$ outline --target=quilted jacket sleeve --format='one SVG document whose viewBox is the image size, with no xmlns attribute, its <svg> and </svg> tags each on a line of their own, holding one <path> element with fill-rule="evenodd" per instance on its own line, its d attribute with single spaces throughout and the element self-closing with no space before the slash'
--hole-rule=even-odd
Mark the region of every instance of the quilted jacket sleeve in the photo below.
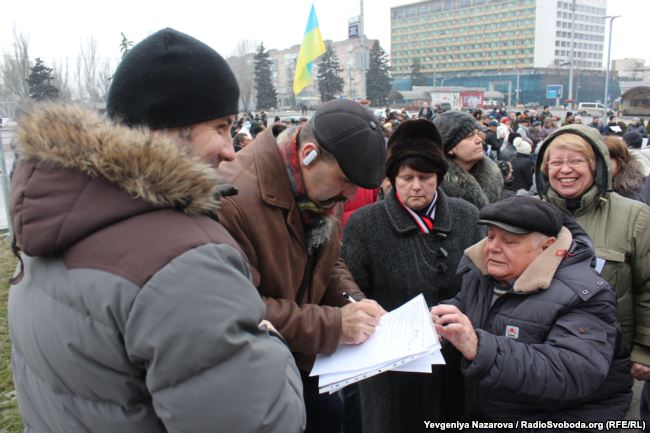
<svg viewBox="0 0 650 433">
<path fill-rule="evenodd" d="M 650 207 L 646 206 L 640 209 L 632 230 L 632 242 L 635 253 L 632 259 L 632 281 L 634 297 L 635 336 L 631 357 L 632 361 L 650 365 L 650 250 Z"/>
<path fill-rule="evenodd" d="M 281 340 L 257 328 L 266 311 L 257 291 L 248 278 L 248 271 L 244 257 L 230 246 L 212 244 L 193 249 L 174 259 L 147 282 L 133 303 L 125 331 L 126 350 L 132 361 L 146 368 L 146 384 L 152 396 L 155 411 L 169 432 L 300 432 L 305 426 L 305 416 L 301 380 L 290 351 Z"/>
<path fill-rule="evenodd" d="M 581 301 L 558 317 L 543 344 L 527 344 L 511 338 L 497 335 L 478 329 L 479 344 L 477 356 L 472 362 L 462 361 L 465 376 L 476 379 L 482 391 L 507 401 L 529 402 L 539 407 L 556 407 L 558 402 L 577 400 L 588 396 L 598 389 L 607 376 L 613 356 L 616 334 L 615 319 L 616 315 L 615 296 L 612 290 L 601 290 L 585 301 Z"/>
</svg>

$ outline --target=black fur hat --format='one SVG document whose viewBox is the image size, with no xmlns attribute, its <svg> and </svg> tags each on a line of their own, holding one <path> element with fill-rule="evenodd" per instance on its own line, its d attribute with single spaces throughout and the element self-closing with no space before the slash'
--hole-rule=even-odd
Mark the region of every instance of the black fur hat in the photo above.
<svg viewBox="0 0 650 433">
<path fill-rule="evenodd" d="M 388 141 L 387 148 L 386 176 L 389 178 L 392 184 L 402 162 L 410 158 L 420 158 L 426 161 L 433 171 L 438 174 L 439 184 L 449 168 L 443 153 L 442 140 L 437 128 L 432 122 L 425 119 L 405 121 L 397 128 Z"/>
<path fill-rule="evenodd" d="M 202 42 L 190 36 L 167 27 L 148 37 L 133 47 L 121 62 L 114 75 L 107 98 L 107 112 L 110 117 L 131 126 L 141 125 L 154 129 L 180 127 L 215 119 L 238 112 L 239 89 L 236 78 L 225 60 L 214 50 Z"/>
</svg>

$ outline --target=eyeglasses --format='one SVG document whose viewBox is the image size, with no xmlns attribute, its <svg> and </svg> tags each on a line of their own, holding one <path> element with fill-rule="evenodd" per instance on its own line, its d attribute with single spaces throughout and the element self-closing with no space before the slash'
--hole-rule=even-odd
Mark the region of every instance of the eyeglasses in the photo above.
<svg viewBox="0 0 650 433">
<path fill-rule="evenodd" d="M 565 164 L 572 168 L 578 167 L 582 165 L 587 163 L 587 160 L 583 158 L 579 158 L 575 157 L 577 158 L 573 158 L 562 160 L 552 160 L 547 162 L 548 168 L 561 168 Z"/>
</svg>

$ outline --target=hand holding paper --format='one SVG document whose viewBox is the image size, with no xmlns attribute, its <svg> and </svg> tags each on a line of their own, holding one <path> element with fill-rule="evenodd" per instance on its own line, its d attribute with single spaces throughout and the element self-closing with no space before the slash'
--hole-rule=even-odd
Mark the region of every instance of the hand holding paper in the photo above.
<svg viewBox="0 0 650 433">
<path fill-rule="evenodd" d="M 320 392 L 333 392 L 347 385 L 383 372 L 398 368 L 402 371 L 431 372 L 431 364 L 445 364 L 440 351 L 440 345 L 431 320 L 423 294 L 420 295 L 396 309 L 382 316 L 373 333 L 364 344 L 354 345 L 341 344 L 333 355 L 319 355 L 311 372 L 311 376 L 319 375 Z M 363 304 L 363 301 L 348 306 Z"/>
</svg>

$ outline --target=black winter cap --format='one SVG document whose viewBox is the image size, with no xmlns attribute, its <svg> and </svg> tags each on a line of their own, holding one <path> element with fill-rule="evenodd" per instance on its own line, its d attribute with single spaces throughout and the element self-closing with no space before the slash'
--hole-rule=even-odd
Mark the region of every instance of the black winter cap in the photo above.
<svg viewBox="0 0 650 433">
<path fill-rule="evenodd" d="M 442 140 L 437 128 L 432 122 L 425 119 L 419 119 L 417 120 L 408 120 L 402 123 L 391 136 L 387 144 L 387 149 L 386 176 L 392 179 L 402 161 L 412 157 L 422 158 L 429 161 L 437 169 L 438 177 L 438 181 L 440 184 L 448 168 L 448 164 L 445 159 L 442 147 Z"/>
<path fill-rule="evenodd" d="M 318 144 L 334 156 L 343 172 L 351 182 L 361 187 L 370 189 L 378 187 L 384 178 L 384 171 L 386 156 L 386 147 L 383 134 L 372 112 L 365 107 L 354 101 L 341 99 L 327 102 L 317 109 L 311 120 L 314 135 Z"/>
<path fill-rule="evenodd" d="M 563 217 L 561 211 L 553 205 L 536 198 L 528 197 L 512 197 L 487 205 L 480 210 L 478 223 L 486 225 L 494 225 L 512 233 L 521 234 L 533 232 L 539 232 L 549 236 L 557 236 L 563 225 Z"/>
<path fill-rule="evenodd" d="M 442 137 L 445 154 L 452 149 L 461 141 L 475 130 L 480 129 L 479 125 L 474 117 L 467 113 L 459 111 L 447 111 L 433 118 L 433 122 L 438 129 Z"/>
<path fill-rule="evenodd" d="M 235 76 L 226 62 L 217 52 L 202 42 L 190 36 L 167 27 L 146 38 L 131 49 L 121 62 L 114 75 L 107 98 L 107 112 L 110 117 L 131 126 L 141 125 L 156 129 L 186 126 L 238 113 L 239 88 Z"/>
</svg>

